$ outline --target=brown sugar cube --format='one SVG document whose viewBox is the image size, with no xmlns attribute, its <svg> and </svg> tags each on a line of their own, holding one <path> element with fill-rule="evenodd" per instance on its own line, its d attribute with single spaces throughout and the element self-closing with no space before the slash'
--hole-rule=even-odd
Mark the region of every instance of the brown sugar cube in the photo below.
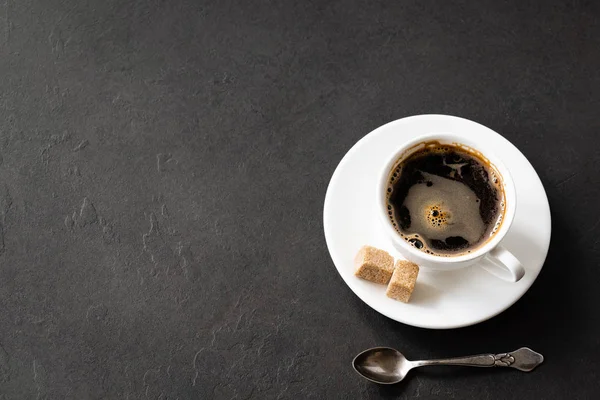
<svg viewBox="0 0 600 400">
<path fill-rule="evenodd" d="M 408 303 L 415 285 L 419 271 L 419 266 L 409 261 L 399 260 L 396 262 L 394 271 L 386 292 L 387 296 L 393 299 Z"/>
<path fill-rule="evenodd" d="M 356 267 L 355 276 L 376 283 L 383 284 L 387 284 L 392 276 L 394 269 L 393 263 L 394 261 L 393 257 L 385 251 L 369 246 L 363 246 L 359 251 L 355 257 L 355 265 Z"/>
</svg>

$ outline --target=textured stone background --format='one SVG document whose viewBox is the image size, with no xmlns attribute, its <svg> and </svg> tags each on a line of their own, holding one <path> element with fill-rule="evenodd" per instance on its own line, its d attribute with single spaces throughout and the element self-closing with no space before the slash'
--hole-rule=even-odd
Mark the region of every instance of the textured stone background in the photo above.
<svg viewBox="0 0 600 400">
<path fill-rule="evenodd" d="M 442 1 L 332 1 L 0 0 L 0 399 L 272 399 L 429 398 L 434 399 L 591 398 L 600 391 L 600 269 L 599 160 L 600 10 L 597 2 Z M 364 134 L 391 120 L 418 113 L 448 113 L 476 120 L 502 133 L 528 156 L 547 188 L 553 214 L 553 236 L 547 264 L 535 285 L 517 304 L 503 314 L 478 326 L 452 331 L 427 331 L 392 322 L 365 306 L 343 283 L 329 259 L 322 232 L 322 204 L 328 180 L 343 154 Z M 443 369 L 418 372 L 400 386 L 379 387 L 359 379 L 349 366 L 354 353 L 375 345 L 393 345 L 415 359 L 509 350 L 526 344 L 546 355 L 547 363 L 530 375 L 508 370 Z"/>
</svg>

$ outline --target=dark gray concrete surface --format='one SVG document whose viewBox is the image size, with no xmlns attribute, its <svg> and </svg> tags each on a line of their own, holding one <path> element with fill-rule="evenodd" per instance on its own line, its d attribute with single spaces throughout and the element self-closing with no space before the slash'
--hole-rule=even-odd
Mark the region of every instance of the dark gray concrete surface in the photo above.
<svg viewBox="0 0 600 400">
<path fill-rule="evenodd" d="M 490 1 L 231 1 L 0 0 L 0 399 L 376 399 L 380 398 L 467 399 L 592 399 L 600 393 L 600 260 L 599 165 L 600 13 L 598 2 Z M 329 178 L 344 153 L 367 132 L 391 120 L 419 113 L 453 114 L 478 121 L 505 135 L 532 161 L 548 191 L 553 217 L 553 235 L 548 260 L 537 282 L 516 305 L 486 323 L 454 331 L 429 331 L 398 324 L 369 309 L 345 286 L 330 260 L 322 232 L 322 205 Z M 401 386 L 379 387 L 359 379 L 349 366 L 354 353 L 375 345 L 392 345 L 414 359 L 502 351 L 527 345 L 545 354 L 546 363 L 530 375 L 510 370 L 444 369 L 415 373 Z"/>
</svg>

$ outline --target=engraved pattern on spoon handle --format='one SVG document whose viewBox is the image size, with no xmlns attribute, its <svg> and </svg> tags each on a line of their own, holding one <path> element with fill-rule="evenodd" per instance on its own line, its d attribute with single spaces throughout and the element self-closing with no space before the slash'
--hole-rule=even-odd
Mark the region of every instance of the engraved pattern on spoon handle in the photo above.
<svg viewBox="0 0 600 400">
<path fill-rule="evenodd" d="M 524 371 L 530 371 L 543 362 L 544 359 L 542 355 L 528 348 L 521 348 L 509 353 L 489 354 L 485 354 L 463 357 L 444 359 L 418 361 L 412 362 L 412 367 L 417 367 L 433 365 L 451 365 L 481 367 L 512 367 Z"/>
</svg>

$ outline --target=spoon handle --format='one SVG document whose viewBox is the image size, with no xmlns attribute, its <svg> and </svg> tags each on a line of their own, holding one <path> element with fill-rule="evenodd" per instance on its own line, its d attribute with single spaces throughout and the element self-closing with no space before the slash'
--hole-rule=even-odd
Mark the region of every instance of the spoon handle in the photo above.
<svg viewBox="0 0 600 400">
<path fill-rule="evenodd" d="M 490 354 L 485 354 L 470 356 L 445 359 L 417 361 L 412 362 L 412 367 L 417 367 L 435 365 L 454 365 L 480 367 L 510 367 L 529 372 L 544 361 L 544 356 L 528 348 L 524 347 L 508 353 Z"/>
</svg>

